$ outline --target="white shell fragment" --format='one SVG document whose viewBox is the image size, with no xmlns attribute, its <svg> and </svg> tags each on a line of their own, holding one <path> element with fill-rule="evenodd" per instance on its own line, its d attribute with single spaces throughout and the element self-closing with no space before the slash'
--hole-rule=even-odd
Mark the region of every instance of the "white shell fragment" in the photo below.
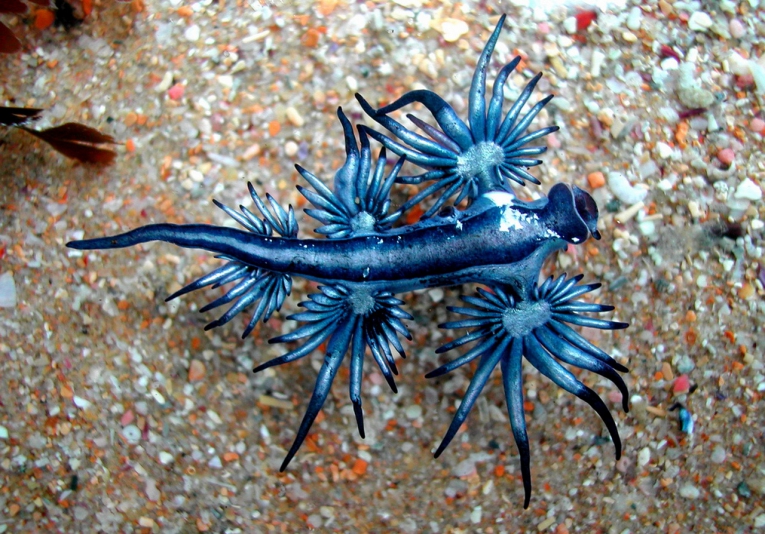
<svg viewBox="0 0 765 534">
<path fill-rule="evenodd" d="M 692 14 L 688 20 L 688 26 L 690 30 L 697 31 L 705 31 L 711 27 L 713 23 L 712 18 L 705 12 L 701 11 L 697 11 Z"/>
<path fill-rule="evenodd" d="M 466 22 L 462 20 L 453 18 L 444 18 L 431 22 L 431 27 L 440 33 L 441 33 L 445 41 L 450 42 L 455 42 L 470 31 Z"/>
<path fill-rule="evenodd" d="M 590 72 L 594 78 L 600 77 L 602 67 L 606 58 L 605 54 L 598 50 L 593 50 L 591 58 L 591 67 Z"/>
<path fill-rule="evenodd" d="M 685 62 L 678 68 L 678 77 L 676 93 L 681 103 L 688 108 L 708 108 L 715 101 L 714 93 L 701 87 L 701 82 L 696 76 L 696 65 L 690 62 Z"/>
<path fill-rule="evenodd" d="M 745 199 L 755 201 L 762 199 L 763 195 L 762 188 L 749 178 L 747 178 L 738 185 L 734 194 L 734 197 L 740 199 Z"/>
<path fill-rule="evenodd" d="M 765 94 L 765 68 L 758 63 L 750 59 L 747 63 L 752 76 L 755 82 L 755 85 L 757 89 L 757 93 L 761 95 Z"/>
<path fill-rule="evenodd" d="M 634 187 L 623 173 L 615 172 L 608 173 L 608 185 L 612 193 L 624 204 L 631 205 L 635 204 L 644 200 L 647 194 L 647 190 L 642 188 Z"/>
</svg>

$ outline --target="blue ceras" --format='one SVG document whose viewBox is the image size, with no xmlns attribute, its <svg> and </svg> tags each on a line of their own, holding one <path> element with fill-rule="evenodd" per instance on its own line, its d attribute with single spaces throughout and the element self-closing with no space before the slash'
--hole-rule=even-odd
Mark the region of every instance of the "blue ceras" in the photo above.
<svg viewBox="0 0 765 534">
<path fill-rule="evenodd" d="M 412 339 L 403 321 L 411 318 L 395 295 L 425 288 L 472 283 L 484 284 L 475 297 L 463 297 L 472 307 L 450 308 L 470 317 L 439 326 L 469 331 L 438 349 L 439 353 L 476 341 L 465 354 L 427 375 L 437 377 L 479 357 L 477 371 L 435 456 L 439 456 L 455 435 L 496 365 L 500 365 L 512 429 L 520 454 L 526 508 L 530 497 L 529 443 L 524 415 L 521 363 L 523 357 L 556 384 L 590 404 L 604 421 L 620 457 L 621 446 L 615 423 L 603 401 L 559 362 L 591 371 L 611 380 L 621 390 L 625 412 L 629 392 L 617 372 L 626 369 L 567 325 L 605 329 L 624 329 L 627 324 L 580 315 L 610 311 L 612 307 L 578 301 L 579 297 L 598 288 L 600 284 L 580 284 L 581 276 L 552 278 L 538 285 L 543 264 L 554 252 L 601 236 L 597 230 L 598 210 L 592 196 L 575 186 L 556 183 L 545 198 L 529 202 L 516 199 L 509 182 L 537 181 L 526 169 L 542 162 L 533 158 L 547 148 L 527 144 L 557 130 L 553 125 L 527 134 L 528 126 L 551 97 L 545 97 L 520 116 L 540 76 L 534 77 L 503 118 L 503 87 L 518 58 L 500 70 L 487 108 L 485 96 L 486 72 L 504 20 L 502 16 L 480 57 L 471 85 L 468 124 L 439 96 L 429 91 L 413 91 L 377 111 L 358 95 L 364 110 L 399 140 L 359 125 L 358 138 L 342 110 L 338 110 L 346 147 L 346 163 L 336 172 L 332 189 L 301 166 L 296 167 L 313 189 L 297 187 L 314 208 L 304 211 L 323 225 L 316 229 L 325 239 L 300 239 L 292 206 L 285 210 L 269 196 L 267 206 L 250 186 L 250 193 L 259 215 L 241 206 L 241 213 L 217 204 L 245 229 L 196 224 L 152 224 L 116 236 L 69 242 L 68 247 L 84 250 L 121 248 L 156 240 L 212 252 L 228 263 L 168 298 L 211 285 L 236 284 L 202 311 L 233 301 L 231 308 L 207 327 L 223 325 L 250 305 L 257 305 L 244 335 L 249 334 L 258 319 L 267 320 L 282 304 L 296 275 L 319 283 L 319 290 L 298 305 L 306 310 L 287 318 L 305 323 L 292 332 L 270 340 L 274 343 L 303 342 L 282 356 L 258 366 L 255 371 L 303 358 L 326 342 L 324 358 L 308 408 L 281 469 L 285 469 L 307 436 L 346 354 L 350 352 L 350 395 L 360 435 L 364 436 L 361 402 L 362 364 L 368 351 L 394 391 L 395 352 L 405 358 L 401 337 Z M 411 119 L 430 139 L 409 130 L 387 114 L 416 101 L 432 113 L 438 128 L 415 117 Z M 434 181 L 401 206 L 392 210 L 390 193 L 395 184 L 416 184 Z M 440 193 L 419 222 L 397 226 L 404 212 L 436 193 Z M 413 177 L 400 175 L 405 160 L 425 170 Z M 374 165 L 369 136 L 384 144 Z M 402 156 L 387 173 L 386 148 Z M 467 199 L 469 206 L 462 211 L 453 206 Z M 456 194 L 454 204 L 443 207 Z"/>
</svg>

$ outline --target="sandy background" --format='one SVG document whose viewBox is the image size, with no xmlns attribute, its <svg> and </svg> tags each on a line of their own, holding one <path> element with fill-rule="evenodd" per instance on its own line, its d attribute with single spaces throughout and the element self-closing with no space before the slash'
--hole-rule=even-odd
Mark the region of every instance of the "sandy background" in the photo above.
<svg viewBox="0 0 765 534">
<path fill-rule="evenodd" d="M 0 309 L 0 532 L 294 532 L 314 528 L 324 531 L 417 532 L 753 532 L 765 526 L 763 337 L 763 153 L 761 99 L 765 90 L 765 12 L 756 2 L 653 2 L 607 7 L 587 29 L 577 31 L 576 9 L 525 2 L 281 2 L 137 0 L 131 3 L 99 2 L 81 27 L 36 30 L 29 19 L 0 16 L 24 42 L 24 53 L 0 57 L 3 104 L 48 108 L 40 127 L 79 120 L 123 141 L 115 165 L 97 168 L 67 160 L 24 132 L 2 130 L 0 143 L 0 270 L 18 293 L 15 306 Z M 498 372 L 448 451 L 437 461 L 431 457 L 473 372 L 468 367 L 435 381 L 422 376 L 447 359 L 433 353 L 446 334 L 436 328 L 465 287 L 406 296 L 413 335 L 394 396 L 369 361 L 363 387 L 367 440 L 357 438 L 344 368 L 307 442 L 284 475 L 277 472 L 309 399 L 321 354 L 253 376 L 251 367 L 284 352 L 265 340 L 293 328 L 284 319 L 311 288 L 299 281 L 280 315 L 241 341 L 246 315 L 206 334 L 201 327 L 219 315 L 196 312 L 220 292 L 201 291 L 168 305 L 163 297 L 220 264 L 209 255 L 161 244 L 82 256 L 63 247 L 69 239 L 110 234 L 154 221 L 230 223 L 211 198 L 236 206 L 247 199 L 246 181 L 298 207 L 296 161 L 327 180 L 343 159 L 341 129 L 333 112 L 341 104 L 354 121 L 364 121 L 352 94 L 358 90 L 372 103 L 386 102 L 415 87 L 433 88 L 464 115 L 472 67 L 500 12 L 509 14 L 488 78 L 519 52 L 526 67 L 507 84 L 509 100 L 535 72 L 546 72 L 537 95 L 557 94 L 537 123 L 561 125 L 537 174 L 544 184 L 521 192 L 534 197 L 561 180 L 592 190 L 601 207 L 603 239 L 551 259 L 547 272 L 580 273 L 605 285 L 595 298 L 618 306 L 614 317 L 632 324 L 626 331 L 596 337 L 598 344 L 630 368 L 631 413 L 622 414 L 614 386 L 599 377 L 579 376 L 605 398 L 619 425 L 625 456 L 617 465 L 603 426 L 593 411 L 528 368 L 525 377 L 534 490 L 529 511 L 522 510 L 523 492 Z M 681 429 L 679 402 L 695 424 Z M 309 236 L 313 223 L 301 217 L 303 235 Z"/>
</svg>

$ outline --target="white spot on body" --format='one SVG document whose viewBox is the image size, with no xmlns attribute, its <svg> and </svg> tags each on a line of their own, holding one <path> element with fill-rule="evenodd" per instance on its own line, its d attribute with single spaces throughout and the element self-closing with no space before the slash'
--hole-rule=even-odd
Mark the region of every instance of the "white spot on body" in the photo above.
<svg viewBox="0 0 765 534">
<path fill-rule="evenodd" d="M 503 208 L 499 229 L 501 231 L 519 230 L 525 227 L 534 226 L 539 226 L 539 217 L 534 213 L 528 213 L 515 210 L 515 197 L 509 193 L 498 191 L 494 191 L 483 195 L 498 207 Z M 550 228 L 544 228 L 542 236 L 548 238 L 560 238 L 560 236 Z"/>
<path fill-rule="evenodd" d="M 514 200 L 514 196 L 506 192 L 500 191 L 492 191 L 485 194 L 484 196 L 497 206 L 501 207 L 504 206 L 509 206 L 513 205 Z"/>
</svg>

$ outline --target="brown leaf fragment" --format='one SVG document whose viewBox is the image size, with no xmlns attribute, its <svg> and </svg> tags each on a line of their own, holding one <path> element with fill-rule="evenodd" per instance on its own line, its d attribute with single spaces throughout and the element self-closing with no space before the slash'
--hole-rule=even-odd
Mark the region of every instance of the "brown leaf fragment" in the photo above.
<svg viewBox="0 0 765 534">
<path fill-rule="evenodd" d="M 19 39 L 15 35 L 11 29 L 1 22 L 0 23 L 0 53 L 14 53 L 19 51 L 22 49 L 22 45 Z"/>
<path fill-rule="evenodd" d="M 87 163 L 93 163 L 108 164 L 112 163 L 117 153 L 110 149 L 96 146 L 107 143 L 112 144 L 117 143 L 113 137 L 102 133 L 97 130 L 78 123 L 67 123 L 63 125 L 39 131 L 33 130 L 22 126 L 20 128 L 48 143 L 56 150 L 67 157 Z"/>
<path fill-rule="evenodd" d="M 0 125 L 13 126 L 21 125 L 27 122 L 39 119 L 41 113 L 45 110 L 34 108 L 12 107 L 0 107 Z"/>
<path fill-rule="evenodd" d="M 79 123 L 70 122 L 63 125 L 36 132 L 53 138 L 68 141 L 84 143 L 99 144 L 105 143 L 116 144 L 115 138 L 109 135 L 104 134 L 97 130 Z"/>
<path fill-rule="evenodd" d="M 10 13 L 19 14 L 26 13 L 28 7 L 20 0 L 0 0 L 0 13 Z"/>
</svg>

